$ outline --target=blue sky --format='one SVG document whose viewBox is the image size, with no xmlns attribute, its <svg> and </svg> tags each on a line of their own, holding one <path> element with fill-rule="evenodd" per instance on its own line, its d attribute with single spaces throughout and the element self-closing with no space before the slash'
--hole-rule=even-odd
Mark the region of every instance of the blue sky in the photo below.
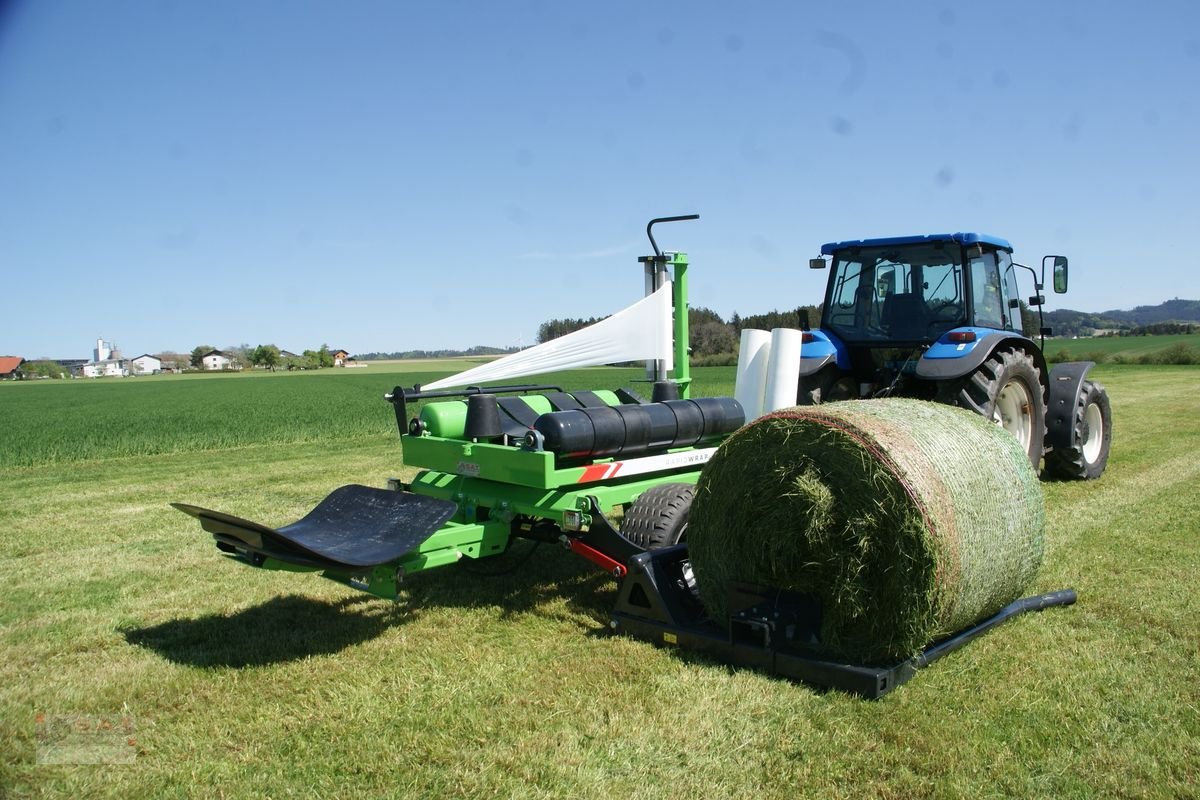
<svg viewBox="0 0 1200 800">
<path fill-rule="evenodd" d="M 1071 257 L 1072 291 L 1048 305 L 1096 311 L 1200 296 L 1192 239 L 1200 217 L 1200 4 L 1192 2 L 820 3 L 604 2 L 61 2 L 0 3 L 0 270 L 5 278 L 0 351 L 28 357 L 86 357 L 98 336 L 118 343 L 126 354 L 269 342 L 297 351 L 324 343 L 354 351 L 531 344 L 540 321 L 615 312 L 640 297 L 645 221 L 655 216 L 700 212 L 702 220 L 663 228 L 659 243 L 692 258 L 692 302 L 728 316 L 819 302 L 825 273 L 806 269 L 822 241 L 972 229 L 1008 238 L 1025 264 L 1055 252 Z"/>
</svg>

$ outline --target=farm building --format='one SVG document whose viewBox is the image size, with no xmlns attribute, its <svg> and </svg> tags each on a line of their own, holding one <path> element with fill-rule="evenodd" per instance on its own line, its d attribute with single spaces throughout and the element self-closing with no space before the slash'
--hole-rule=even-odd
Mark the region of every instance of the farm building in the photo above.
<svg viewBox="0 0 1200 800">
<path fill-rule="evenodd" d="M 218 350 L 212 350 L 202 355 L 201 360 L 204 370 L 213 371 L 235 369 L 240 369 L 240 364 L 228 354 Z"/>
<path fill-rule="evenodd" d="M 133 374 L 156 374 L 161 373 L 163 366 L 162 360 L 150 354 L 143 354 L 130 360 L 130 369 Z"/>
<path fill-rule="evenodd" d="M 350 355 L 347 351 L 340 349 L 332 351 L 331 355 L 332 355 L 335 367 L 345 366 L 346 362 L 349 358 Z"/>
<path fill-rule="evenodd" d="M 25 360 L 21 357 L 9 356 L 0 357 L 0 380 L 16 380 L 22 377 L 20 369 Z"/>
<path fill-rule="evenodd" d="M 122 377 L 129 374 L 127 363 L 121 356 L 119 351 L 115 345 L 102 339 L 97 339 L 92 361 L 84 363 L 71 371 L 73 375 L 85 377 Z"/>
<path fill-rule="evenodd" d="M 106 359 L 101 361 L 86 362 L 73 373 L 83 377 L 123 377 L 129 373 L 126 363 L 123 359 Z"/>
</svg>

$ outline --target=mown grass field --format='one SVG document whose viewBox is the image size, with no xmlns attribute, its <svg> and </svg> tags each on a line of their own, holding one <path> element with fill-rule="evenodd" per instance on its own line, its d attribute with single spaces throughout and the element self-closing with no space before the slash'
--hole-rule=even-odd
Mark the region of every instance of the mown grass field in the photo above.
<svg viewBox="0 0 1200 800">
<path fill-rule="evenodd" d="M 606 635 L 607 612 L 616 595 L 611 580 L 558 548 L 543 547 L 516 573 L 485 578 L 456 567 L 412 577 L 399 604 L 371 598 L 313 576 L 252 570 L 222 558 L 194 522 L 166 506 L 177 499 L 277 524 L 298 518 L 335 486 L 353 482 L 381 486 L 391 475 L 406 475 L 385 390 L 434 377 L 400 367 L 314 374 L 0 386 L 0 409 L 7 424 L 0 450 L 0 558 L 7 595 L 0 607 L 0 796 L 424 797 L 1194 797 L 1200 774 L 1200 601 L 1196 590 L 1200 559 L 1200 370 L 1193 367 L 1098 367 L 1113 399 L 1115 436 L 1108 473 L 1097 483 L 1045 484 L 1048 518 L 1046 562 L 1031 592 L 1075 587 L 1079 605 L 1022 617 L 940 661 L 881 702 L 863 701 Z M 133 764 L 38 765 L 37 719 L 62 713 L 107 718 L 130 714 L 136 726 Z M 616 387 L 637 376 L 634 370 L 588 370 L 559 377 L 568 388 Z M 700 395 L 730 392 L 732 368 L 697 370 Z M 94 438 L 59 436 L 56 430 L 88 431 L 87 420 L 103 422 Z"/>
</svg>

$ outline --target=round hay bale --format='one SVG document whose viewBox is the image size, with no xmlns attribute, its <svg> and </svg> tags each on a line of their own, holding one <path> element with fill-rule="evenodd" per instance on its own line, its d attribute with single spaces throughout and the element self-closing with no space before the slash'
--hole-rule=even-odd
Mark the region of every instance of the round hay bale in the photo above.
<svg viewBox="0 0 1200 800">
<path fill-rule="evenodd" d="M 1040 483 L 1016 437 L 967 410 L 920 400 L 887 399 L 836 403 L 782 410 L 753 421 L 725 441 L 701 473 L 690 517 L 689 551 L 701 599 L 714 620 L 725 624 L 728 581 L 744 581 L 816 596 L 822 608 L 820 642 L 814 647 L 825 656 L 863 663 L 908 658 L 942 636 L 957 632 L 1018 598 L 1036 574 L 1043 554 L 1044 508 Z"/>
</svg>

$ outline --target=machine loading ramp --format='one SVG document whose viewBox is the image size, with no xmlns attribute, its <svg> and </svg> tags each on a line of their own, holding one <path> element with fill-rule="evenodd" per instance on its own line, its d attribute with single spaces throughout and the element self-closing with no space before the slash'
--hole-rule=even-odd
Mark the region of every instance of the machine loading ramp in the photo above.
<svg viewBox="0 0 1200 800">
<path fill-rule="evenodd" d="M 297 522 L 275 529 L 225 513 L 180 503 L 172 503 L 173 507 L 198 519 L 203 529 L 214 535 L 222 549 L 246 550 L 255 554 L 298 565 L 332 569 L 355 569 L 375 566 L 395 561 L 419 546 L 438 530 L 457 510 L 454 502 L 404 492 L 353 485 L 337 488 L 308 514 Z"/>
</svg>

